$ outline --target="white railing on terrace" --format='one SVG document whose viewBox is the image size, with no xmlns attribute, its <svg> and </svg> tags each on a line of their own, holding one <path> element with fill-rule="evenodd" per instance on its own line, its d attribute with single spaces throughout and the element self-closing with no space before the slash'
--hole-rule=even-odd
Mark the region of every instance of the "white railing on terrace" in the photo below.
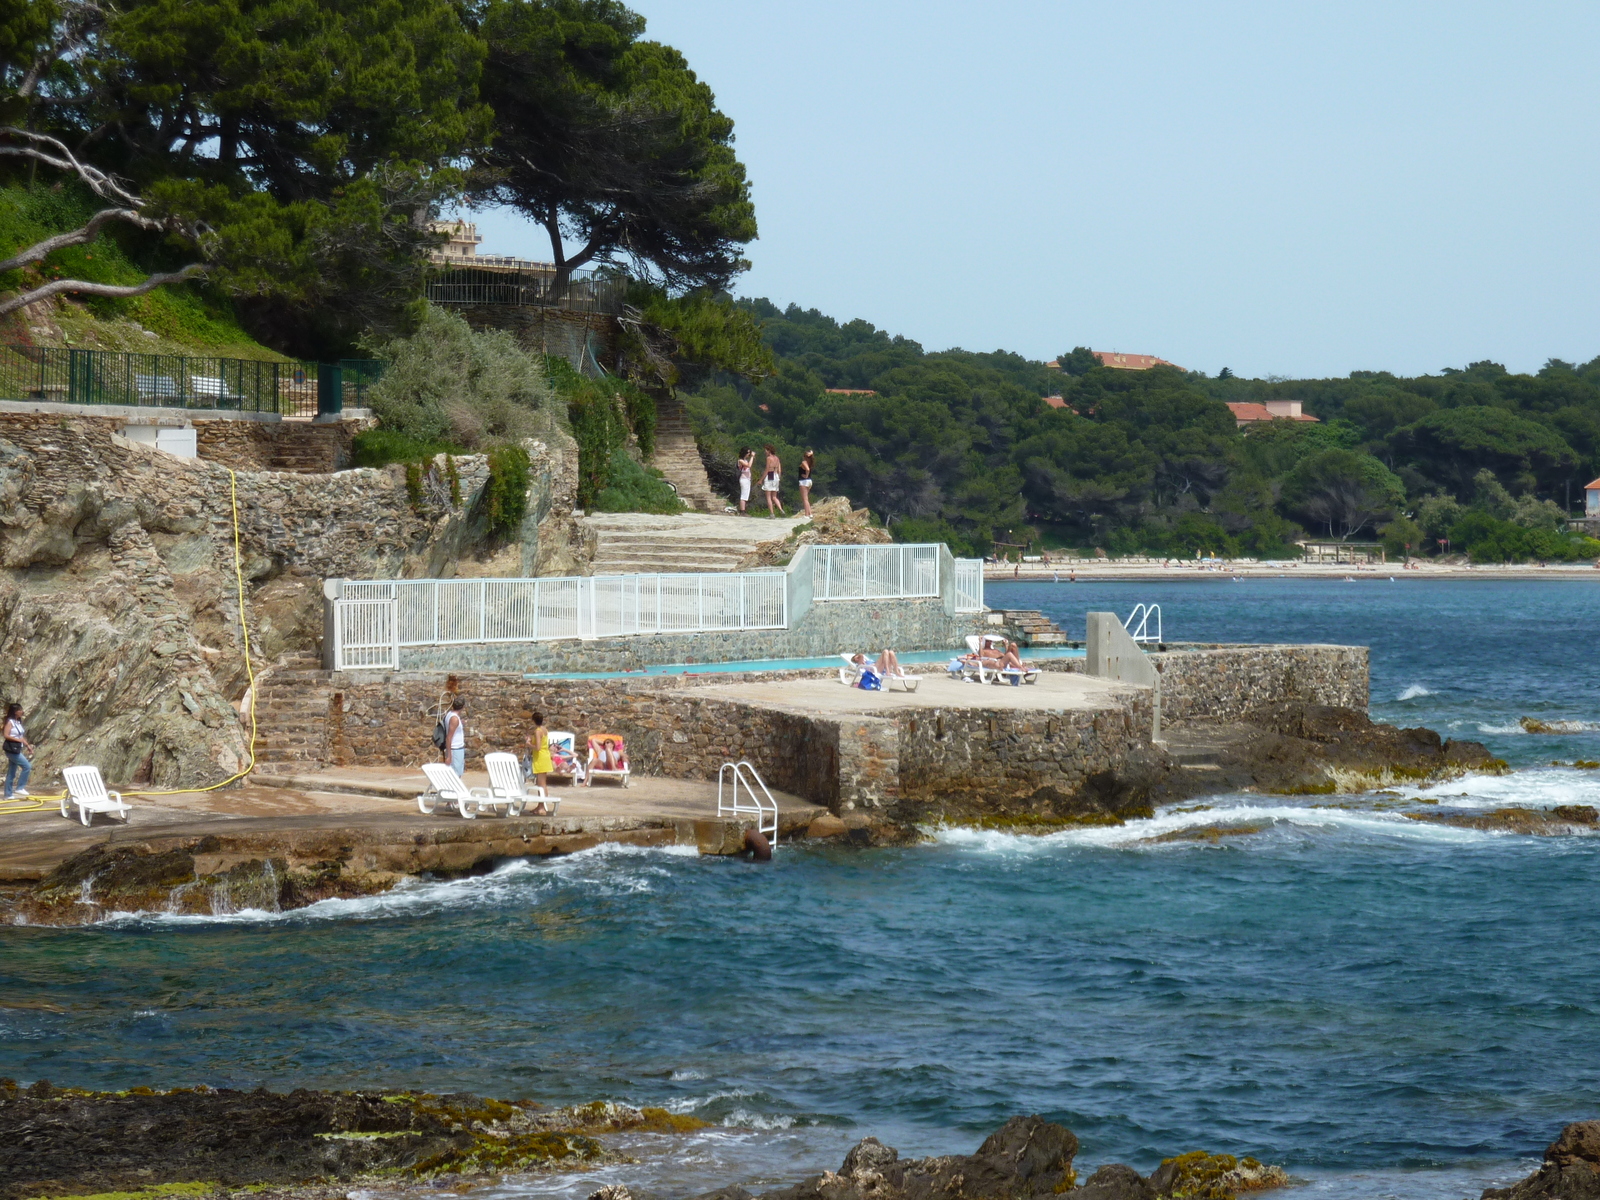
<svg viewBox="0 0 1600 1200">
<path fill-rule="evenodd" d="M 401 648 L 410 647 L 792 628 L 817 601 L 943 598 L 947 613 L 983 610 L 982 562 L 955 559 L 944 545 L 888 545 L 884 546 L 803 546 L 785 571 L 543 578 L 364 581 L 328 580 L 324 587 L 331 604 L 332 665 L 337 669 L 398 669 Z"/>
<path fill-rule="evenodd" d="M 954 610 L 959 613 L 980 612 L 984 609 L 983 595 L 984 581 L 982 560 L 974 559 L 953 559 L 953 581 L 955 596 Z"/>
<path fill-rule="evenodd" d="M 812 585 L 814 601 L 878 599 L 936 598 L 940 595 L 940 552 L 945 548 L 940 544 L 918 545 L 812 546 Z"/>
</svg>

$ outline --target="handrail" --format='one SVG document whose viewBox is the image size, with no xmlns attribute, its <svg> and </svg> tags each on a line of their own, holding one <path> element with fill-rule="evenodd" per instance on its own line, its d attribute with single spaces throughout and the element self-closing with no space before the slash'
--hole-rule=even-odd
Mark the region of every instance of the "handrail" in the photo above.
<svg viewBox="0 0 1600 1200">
<path fill-rule="evenodd" d="M 778 843 L 778 807 L 756 768 L 747 759 L 736 762 L 726 762 L 719 768 L 718 783 L 718 817 L 730 816 L 755 815 L 757 830 L 767 837 L 771 847 L 776 848 Z M 731 800 L 724 800 L 724 782 L 730 770 L 732 774 Z M 741 782 L 750 802 L 741 804 L 740 795 Z M 759 796 L 751 783 L 751 779 L 760 789 Z"/>
<path fill-rule="evenodd" d="M 1161 610 L 1159 604 L 1149 604 L 1139 603 L 1122 623 L 1134 642 L 1159 644 L 1165 640 L 1162 635 Z M 1152 635 L 1149 630 L 1149 622 L 1153 615 L 1155 622 L 1155 631 Z"/>
</svg>

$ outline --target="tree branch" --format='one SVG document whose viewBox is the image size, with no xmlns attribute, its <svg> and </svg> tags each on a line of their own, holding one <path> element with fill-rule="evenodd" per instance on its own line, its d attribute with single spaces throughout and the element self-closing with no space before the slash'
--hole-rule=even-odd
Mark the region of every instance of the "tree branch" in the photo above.
<svg viewBox="0 0 1600 1200">
<path fill-rule="evenodd" d="M 144 206 L 143 200 L 119 185 L 112 176 L 96 168 L 80 162 L 64 144 L 55 138 L 10 126 L 0 127 L 0 137 L 19 140 L 23 145 L 0 141 L 0 155 L 29 158 L 74 174 L 97 195 L 106 200 L 136 210 Z"/>
<path fill-rule="evenodd" d="M 147 293 L 157 287 L 182 281 L 208 270 L 205 264 L 193 263 L 178 271 L 153 275 L 137 285 L 118 286 L 75 280 L 57 280 L 22 293 L 0 302 L 0 317 L 33 303 L 66 292 L 112 298 L 127 298 Z"/>
<path fill-rule="evenodd" d="M 147 230 L 158 230 L 164 227 L 161 223 L 146 217 L 133 209 L 116 208 L 103 210 L 94 214 L 88 223 L 78 229 L 47 238 L 0 262 L 0 272 L 13 270 L 32 262 L 37 262 L 56 250 L 69 246 L 90 243 L 98 237 L 102 227 L 113 221 L 124 221 Z"/>
</svg>

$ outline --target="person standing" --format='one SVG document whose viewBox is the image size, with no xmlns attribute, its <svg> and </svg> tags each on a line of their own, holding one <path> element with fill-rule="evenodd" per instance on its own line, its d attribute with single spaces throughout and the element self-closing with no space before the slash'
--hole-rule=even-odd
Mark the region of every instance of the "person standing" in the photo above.
<svg viewBox="0 0 1600 1200">
<path fill-rule="evenodd" d="M 529 773 L 542 793 L 547 788 L 547 777 L 553 768 L 548 732 L 545 727 L 545 718 L 541 712 L 535 710 L 532 714 L 533 729 L 528 739 L 531 757 Z"/>
<path fill-rule="evenodd" d="M 803 455 L 798 468 L 798 486 L 804 514 L 807 518 L 812 517 L 810 502 L 810 492 L 813 484 L 814 456 L 814 450 L 808 448 Z"/>
<path fill-rule="evenodd" d="M 452 701 L 451 708 L 446 717 L 445 748 L 442 761 L 448 763 L 459 777 L 464 777 L 465 755 L 464 698 L 458 695 Z"/>
<path fill-rule="evenodd" d="M 787 516 L 778 494 L 781 481 L 781 462 L 775 449 L 770 443 L 764 446 L 766 456 L 763 487 L 766 497 L 770 516 L 782 514 Z"/>
<path fill-rule="evenodd" d="M 739 474 L 739 492 L 738 509 L 741 515 L 746 514 L 747 506 L 751 491 L 754 456 L 754 451 L 747 447 L 741 447 L 738 462 Z"/>
<path fill-rule="evenodd" d="M 3 744 L 7 765 L 4 778 L 3 798 L 7 800 L 32 798 L 26 787 L 31 775 L 31 756 L 35 751 L 33 744 L 28 740 L 23 722 L 24 712 L 21 703 L 12 702 L 7 705 L 3 731 Z"/>
</svg>

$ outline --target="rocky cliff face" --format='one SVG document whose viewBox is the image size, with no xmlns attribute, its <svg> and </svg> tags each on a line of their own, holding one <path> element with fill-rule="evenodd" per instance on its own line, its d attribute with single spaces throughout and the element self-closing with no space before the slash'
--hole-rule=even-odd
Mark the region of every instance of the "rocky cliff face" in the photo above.
<svg viewBox="0 0 1600 1200">
<path fill-rule="evenodd" d="M 571 517 L 576 473 L 575 445 L 558 428 L 526 444 L 532 460 L 528 516 L 515 541 L 491 543 L 477 502 L 488 471 L 481 455 L 457 459 L 462 501 L 453 506 L 447 487 L 425 487 L 420 504 L 409 501 L 403 467 L 319 475 L 238 470 L 203 460 L 184 460 L 119 437 L 110 417 L 8 412 L 0 415 L 0 696 L 26 705 L 40 791 L 57 786 L 59 768 L 79 761 L 98 764 L 109 783 L 187 786 L 215 782 L 244 768 L 249 750 L 236 712 L 247 688 L 234 561 L 233 496 L 237 496 L 239 553 L 252 654 L 258 670 L 283 654 L 316 648 L 322 625 L 321 579 L 579 573 L 589 550 Z"/>
</svg>

